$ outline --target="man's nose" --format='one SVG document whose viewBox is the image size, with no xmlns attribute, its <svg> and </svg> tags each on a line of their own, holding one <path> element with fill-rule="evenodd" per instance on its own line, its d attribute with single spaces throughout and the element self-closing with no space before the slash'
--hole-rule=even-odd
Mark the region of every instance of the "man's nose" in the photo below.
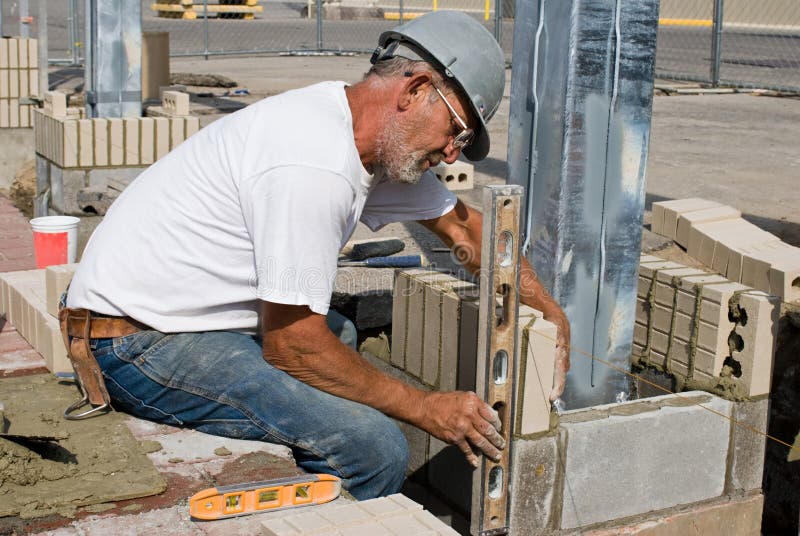
<svg viewBox="0 0 800 536">
<path fill-rule="evenodd" d="M 455 162 L 460 154 L 461 150 L 453 147 L 453 139 L 452 137 L 445 148 L 444 147 L 443 154 L 444 156 L 443 161 L 447 163 L 447 164 L 451 164 Z"/>
</svg>

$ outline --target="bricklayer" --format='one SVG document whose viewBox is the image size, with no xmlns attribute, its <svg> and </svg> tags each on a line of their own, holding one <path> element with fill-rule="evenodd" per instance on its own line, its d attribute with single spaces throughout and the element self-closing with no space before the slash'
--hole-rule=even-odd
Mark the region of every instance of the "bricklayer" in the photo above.
<svg viewBox="0 0 800 536">
<path fill-rule="evenodd" d="M 148 165 L 161 158 L 193 134 L 199 130 L 199 117 L 139 117 L 133 118 L 85 119 L 53 116 L 37 108 L 33 113 L 33 121 L 36 152 L 62 168 Z"/>
</svg>

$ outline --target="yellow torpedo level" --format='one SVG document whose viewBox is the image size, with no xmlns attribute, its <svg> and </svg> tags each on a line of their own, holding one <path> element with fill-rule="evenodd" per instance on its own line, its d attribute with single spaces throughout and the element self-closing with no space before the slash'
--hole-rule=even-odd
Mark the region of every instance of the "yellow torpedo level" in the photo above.
<svg viewBox="0 0 800 536">
<path fill-rule="evenodd" d="M 196 519 L 213 520 L 274 510 L 325 503 L 333 500 L 339 496 L 341 491 L 341 480 L 337 477 L 325 474 L 315 474 L 219 487 L 211 488 L 198 492 L 189 499 L 190 515 Z"/>
</svg>

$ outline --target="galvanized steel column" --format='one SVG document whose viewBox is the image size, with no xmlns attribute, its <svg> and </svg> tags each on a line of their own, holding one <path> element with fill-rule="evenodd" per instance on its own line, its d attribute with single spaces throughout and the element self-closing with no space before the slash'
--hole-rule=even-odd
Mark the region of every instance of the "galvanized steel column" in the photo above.
<svg viewBox="0 0 800 536">
<path fill-rule="evenodd" d="M 630 389 L 626 374 L 611 367 L 629 371 L 645 189 L 645 173 L 651 114 L 659 0 L 535 0 L 517 2 L 514 36 L 508 154 L 510 183 L 526 185 L 525 253 L 545 285 L 565 310 L 572 326 L 572 362 L 563 399 L 568 408 L 586 407 L 626 398 Z M 589 353 L 608 362 L 610 366 L 590 358 Z"/>
<path fill-rule="evenodd" d="M 136 117 L 141 115 L 141 45 L 142 41 L 141 22 L 141 2 L 118 0 L 86 0 L 85 61 L 86 107 L 87 117 Z"/>
</svg>

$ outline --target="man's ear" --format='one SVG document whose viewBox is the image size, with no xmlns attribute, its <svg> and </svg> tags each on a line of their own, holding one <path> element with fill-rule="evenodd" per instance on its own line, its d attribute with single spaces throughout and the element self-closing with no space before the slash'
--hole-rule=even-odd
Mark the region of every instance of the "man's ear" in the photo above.
<svg viewBox="0 0 800 536">
<path fill-rule="evenodd" d="M 432 77 L 430 73 L 422 71 L 412 74 L 404 79 L 404 83 L 401 92 L 398 105 L 401 110 L 407 110 L 427 97 L 428 87 L 432 82 Z"/>
</svg>

